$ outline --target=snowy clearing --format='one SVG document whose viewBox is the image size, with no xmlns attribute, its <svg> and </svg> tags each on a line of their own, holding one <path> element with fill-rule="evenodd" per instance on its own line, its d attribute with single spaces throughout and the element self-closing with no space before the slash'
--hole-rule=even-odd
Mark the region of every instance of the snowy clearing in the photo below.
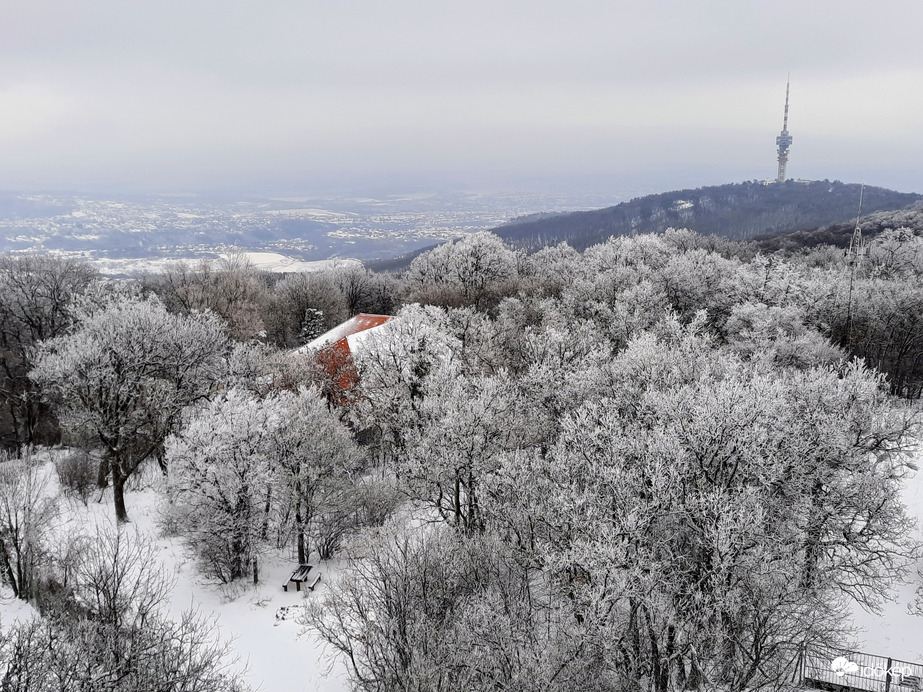
<svg viewBox="0 0 923 692">
<path fill-rule="evenodd" d="M 853 606 L 853 621 L 859 630 L 855 648 L 860 651 L 910 662 L 923 662 L 923 618 L 908 612 L 908 606 L 914 602 L 916 586 L 921 582 L 917 575 L 923 568 L 922 558 L 908 576 L 911 582 L 900 585 L 895 591 L 893 601 L 883 604 L 879 614 L 870 613 L 857 606 Z M 916 540 L 923 540 L 923 474 L 919 472 L 905 479 L 901 499 L 916 523 Z"/>
<path fill-rule="evenodd" d="M 281 585 L 298 562 L 282 555 L 266 556 L 260 567 L 260 583 L 257 587 L 248 582 L 224 586 L 208 582 L 201 577 L 179 539 L 158 537 L 158 507 L 163 495 L 157 488 L 161 479 L 151 472 L 144 481 L 152 487 L 126 492 L 126 502 L 131 523 L 122 530 L 135 531 L 151 540 L 158 549 L 163 568 L 176 581 L 166 611 L 176 619 L 192 606 L 206 616 L 213 616 L 222 640 L 233 639 L 232 646 L 241 666 L 248 669 L 247 682 L 261 692 L 343 692 L 349 688 L 345 668 L 328 655 L 332 652 L 319 639 L 309 634 L 302 634 L 302 626 L 289 614 L 289 619 L 277 620 L 276 615 L 280 608 L 300 606 L 307 599 L 319 597 L 327 587 L 323 582 L 336 572 L 335 562 L 316 564 L 316 568 L 324 577 L 314 591 L 297 592 L 292 584 L 286 593 Z M 95 525 L 113 522 L 112 498 L 108 491 L 99 503 L 92 499 L 86 508 L 77 500 L 61 498 L 62 517 L 58 528 L 62 533 L 69 527 L 77 526 L 89 529 Z M 33 617 L 34 609 L 5 589 L 0 594 L 0 623 L 5 626 Z M 53 465 L 49 463 L 43 467 L 49 478 L 49 488 L 57 492 L 58 484 Z"/>
</svg>

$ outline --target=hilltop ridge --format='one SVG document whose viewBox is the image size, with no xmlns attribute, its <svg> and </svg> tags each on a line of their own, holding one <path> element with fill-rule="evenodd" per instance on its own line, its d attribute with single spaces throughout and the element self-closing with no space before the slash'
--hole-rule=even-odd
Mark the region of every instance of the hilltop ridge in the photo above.
<svg viewBox="0 0 923 692">
<path fill-rule="evenodd" d="M 511 245 L 531 251 L 565 241 L 580 251 L 611 236 L 638 233 L 661 232 L 671 227 L 685 227 L 702 234 L 716 234 L 735 240 L 750 240 L 760 236 L 793 231 L 814 229 L 855 219 L 861 186 L 834 181 L 791 181 L 781 184 L 754 181 L 674 191 L 645 196 L 604 209 L 560 215 L 501 226 L 493 231 Z M 900 209 L 923 199 L 923 195 L 897 192 L 883 188 L 866 186 L 863 196 L 863 213 Z"/>
<path fill-rule="evenodd" d="M 858 209 L 861 185 L 836 181 L 789 181 L 782 184 L 764 181 L 751 181 L 652 194 L 598 210 L 548 214 L 536 214 L 513 220 L 491 230 L 511 247 L 531 252 L 564 242 L 581 251 L 613 236 L 662 232 L 669 228 L 687 228 L 704 235 L 718 235 L 741 241 L 758 240 L 765 250 L 820 244 L 826 236 L 839 237 L 847 226 L 851 234 Z M 866 186 L 862 196 L 862 215 L 875 220 L 869 224 L 869 231 L 923 200 L 923 194 L 899 192 L 880 187 Z M 394 271 L 407 267 L 412 259 L 435 245 L 396 258 L 379 260 L 368 264 L 376 270 Z M 788 240 L 771 241 L 770 237 L 783 236 Z"/>
</svg>

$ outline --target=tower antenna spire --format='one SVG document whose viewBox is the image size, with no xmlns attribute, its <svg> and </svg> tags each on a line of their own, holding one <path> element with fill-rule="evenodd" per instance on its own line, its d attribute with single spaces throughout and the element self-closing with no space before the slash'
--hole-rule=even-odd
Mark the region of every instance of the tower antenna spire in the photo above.
<svg viewBox="0 0 923 692">
<path fill-rule="evenodd" d="M 853 265 L 861 265 L 865 250 L 860 225 L 861 213 L 864 191 L 864 182 L 860 188 L 860 193 L 859 204 L 855 227 L 850 243 L 848 251 L 849 262 Z"/>
<path fill-rule="evenodd" d="M 846 331 L 847 345 L 852 346 L 853 330 L 853 321 L 852 306 L 853 292 L 856 275 L 861 268 L 865 252 L 865 247 L 863 241 L 860 224 L 862 206 L 864 191 L 864 182 L 860 189 L 859 205 L 857 215 L 856 224 L 847 253 L 847 262 L 850 272 L 847 306 L 847 318 Z"/>
<path fill-rule="evenodd" d="M 778 167 L 777 182 L 781 183 L 786 180 L 786 170 L 788 159 L 788 153 L 792 143 L 793 139 L 788 130 L 789 101 L 790 85 L 790 72 L 787 78 L 785 106 L 784 111 L 783 128 L 780 134 L 776 139 L 778 151 Z"/>
</svg>

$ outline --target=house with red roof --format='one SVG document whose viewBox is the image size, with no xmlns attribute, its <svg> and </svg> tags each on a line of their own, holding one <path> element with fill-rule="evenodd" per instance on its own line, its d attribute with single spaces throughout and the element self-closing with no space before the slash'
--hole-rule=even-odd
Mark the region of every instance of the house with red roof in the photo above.
<svg viewBox="0 0 923 692">
<path fill-rule="evenodd" d="M 363 341 L 371 334 L 388 322 L 394 316 L 360 313 L 297 349 L 295 353 L 305 355 L 312 354 L 323 370 L 327 380 L 325 387 L 326 392 L 331 401 L 340 405 L 349 403 L 349 393 L 358 383 L 358 374 L 353 359 L 354 354 L 358 352 Z"/>
</svg>

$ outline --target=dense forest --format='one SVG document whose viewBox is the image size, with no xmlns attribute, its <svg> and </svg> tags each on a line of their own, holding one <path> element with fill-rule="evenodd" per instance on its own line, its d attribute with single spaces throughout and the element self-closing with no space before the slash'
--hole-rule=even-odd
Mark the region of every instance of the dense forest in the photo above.
<svg viewBox="0 0 923 692">
<path fill-rule="evenodd" d="M 159 466 L 163 530 L 186 541 L 203 577 L 220 584 L 258 579 L 261 556 L 280 550 L 343 560 L 343 575 L 312 601 L 302 621 L 343 657 L 355 690 L 651 691 L 784 689 L 793 683 L 807 647 L 844 642 L 849 602 L 875 607 L 919 552 L 898 492 L 919 448 L 923 375 L 923 239 L 909 228 L 887 228 L 854 257 L 831 245 L 771 255 L 754 243 L 680 230 L 612 237 L 600 226 L 600 242 L 576 248 L 562 242 L 529 254 L 490 233 L 474 234 L 422 253 L 399 275 L 350 267 L 280 278 L 258 272 L 239 256 L 121 283 L 102 280 L 83 264 L 47 256 L 0 257 L 0 432 L 9 457 L 0 467 L 0 574 L 16 595 L 35 604 L 43 618 L 13 628 L 0 644 L 4 690 L 142 690 L 151 676 L 178 681 L 164 691 L 245 689 L 204 621 L 193 616 L 177 624 L 157 614 L 164 583 L 144 569 L 146 547 L 116 529 L 50 549 L 55 501 L 43 491 L 33 447 L 63 443 L 71 453 L 54 468 L 64 492 L 81 499 L 108 487 L 119 527 L 131 519 L 125 501 L 142 469 Z M 354 353 L 355 380 L 345 380 L 296 348 L 357 313 L 396 314 Z M 118 574 L 135 574 L 128 590 Z"/>
</svg>

